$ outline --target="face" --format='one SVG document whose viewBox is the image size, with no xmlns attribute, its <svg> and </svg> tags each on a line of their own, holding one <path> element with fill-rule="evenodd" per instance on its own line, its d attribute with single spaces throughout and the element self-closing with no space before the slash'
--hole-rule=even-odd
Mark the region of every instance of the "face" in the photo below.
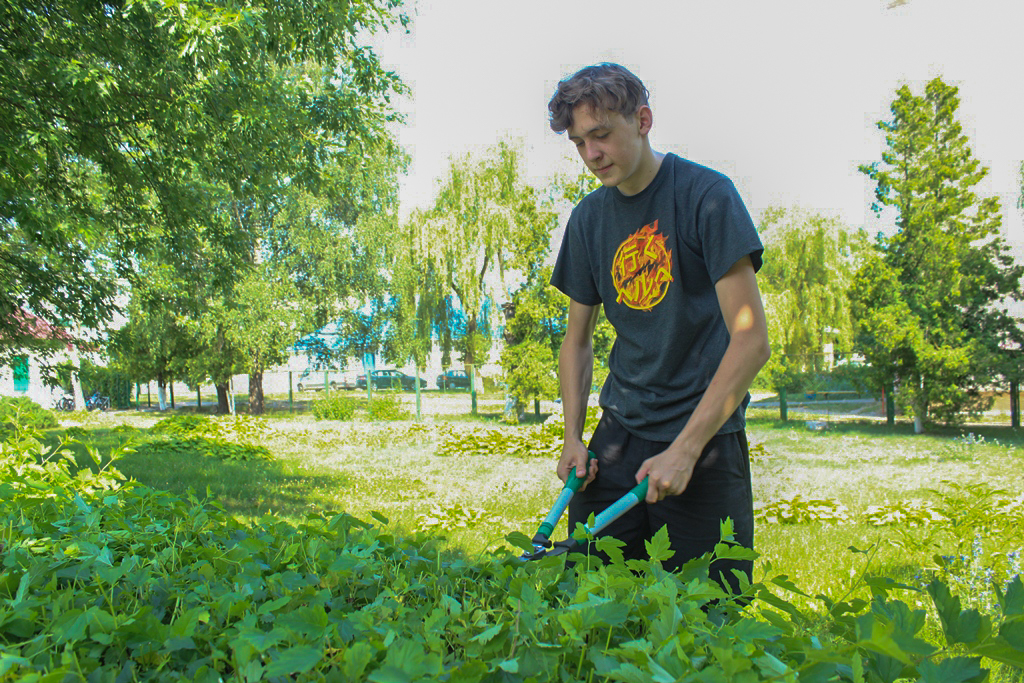
<svg viewBox="0 0 1024 683">
<path fill-rule="evenodd" d="M 568 136 L 587 166 L 606 187 L 617 187 L 626 195 L 635 194 L 644 188 L 653 176 L 648 177 L 646 135 L 650 129 L 651 119 L 649 107 L 642 107 L 632 119 L 625 118 L 620 113 L 608 110 L 599 110 L 586 105 L 578 105 L 573 112 L 572 125 L 567 129 Z"/>
</svg>

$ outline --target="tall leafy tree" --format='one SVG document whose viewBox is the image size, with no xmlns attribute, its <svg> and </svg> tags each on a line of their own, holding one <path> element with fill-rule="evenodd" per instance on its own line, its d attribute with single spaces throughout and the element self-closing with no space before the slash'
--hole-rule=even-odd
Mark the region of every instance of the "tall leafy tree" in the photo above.
<svg viewBox="0 0 1024 683">
<path fill-rule="evenodd" d="M 860 254 L 867 245 L 864 236 L 847 228 L 836 218 L 803 210 L 774 207 L 765 211 L 760 221 L 759 232 L 766 247 L 767 257 L 758 277 L 766 309 L 773 352 L 769 365 L 761 372 L 779 389 L 803 372 L 822 370 L 827 362 L 823 350 L 828 343 L 836 350 L 849 353 L 852 345 L 853 329 L 848 293 Z"/>
<path fill-rule="evenodd" d="M 549 285 L 551 267 L 538 269 L 513 295 L 511 301 L 504 306 L 505 318 L 504 345 L 500 361 L 509 394 L 519 402 L 556 395 L 558 391 L 557 360 L 558 350 L 565 333 L 568 300 L 563 294 Z"/>
<path fill-rule="evenodd" d="M 415 320 L 420 339 L 437 326 L 441 338 L 453 331 L 451 324 L 453 303 L 465 318 L 464 328 L 457 331 L 454 341 L 466 364 L 479 364 L 483 346 L 481 313 L 488 301 L 496 306 L 505 302 L 508 290 L 543 259 L 556 216 L 542 201 L 540 193 L 523 179 L 520 147 L 507 141 L 502 141 L 478 157 L 468 156 L 453 160 L 433 206 L 429 211 L 413 214 L 406 228 L 407 261 L 412 280 L 420 284 L 405 293 L 415 301 Z"/>
<path fill-rule="evenodd" d="M 342 154 L 355 159 L 395 116 L 389 99 L 402 85 L 360 41 L 368 33 L 402 21 L 397 2 L 361 0 L 347 3 L 251 0 L 229 3 L 166 3 L 154 0 L 119 3 L 76 0 L 56 4 L 31 0 L 0 3 L 0 97 L 5 113 L 0 126 L 0 256 L 4 287 L 0 288 L 0 326 L 9 325 L 10 313 L 22 307 L 91 328 L 109 319 L 114 309 L 115 276 L 132 277 L 139 257 L 159 242 L 169 246 L 163 253 L 189 262 L 213 199 L 225 186 L 236 200 L 262 196 L 285 178 L 314 187 L 328 181 L 321 172 L 324 159 Z M 231 246 L 230 233 L 212 236 Z"/>
<path fill-rule="evenodd" d="M 966 413 L 983 407 L 982 390 L 1014 371 L 1004 349 L 1019 338 L 1019 331 L 1007 311 L 1006 302 L 1020 298 L 1022 267 L 1015 265 L 1002 235 L 999 199 L 979 196 L 975 188 L 988 172 L 974 156 L 956 115 L 959 104 L 958 90 L 937 78 L 929 82 L 920 96 L 903 85 L 891 105 L 891 119 L 877 124 L 887 138 L 881 161 L 859 168 L 876 183 L 874 211 L 890 210 L 895 213 L 896 232 L 890 237 L 879 236 L 875 254 L 866 260 L 854 279 L 850 296 L 857 327 L 857 346 L 870 360 L 880 384 L 896 383 L 900 400 L 912 409 L 920 430 L 930 417 L 953 423 Z"/>
</svg>

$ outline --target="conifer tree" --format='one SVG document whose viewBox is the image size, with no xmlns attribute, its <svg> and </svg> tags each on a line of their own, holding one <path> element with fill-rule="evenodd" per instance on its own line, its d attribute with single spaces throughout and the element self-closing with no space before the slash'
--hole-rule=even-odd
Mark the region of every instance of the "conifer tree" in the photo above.
<svg viewBox="0 0 1024 683">
<path fill-rule="evenodd" d="M 877 123 L 886 136 L 886 148 L 880 161 L 859 168 L 876 183 L 874 210 L 878 215 L 894 211 L 896 232 L 889 237 L 879 235 L 875 249 L 857 273 L 851 291 L 852 310 L 856 321 L 857 346 L 874 368 L 880 385 L 896 384 L 898 401 L 913 411 L 919 431 L 929 416 L 950 424 L 986 405 L 981 393 L 1011 373 L 1004 350 L 1020 334 L 1007 312 L 1007 302 L 1020 297 L 1021 266 L 1015 265 L 1001 231 L 999 198 L 978 196 L 976 188 L 989 171 L 976 158 L 956 116 L 959 103 L 958 89 L 936 78 L 927 84 L 923 95 L 915 95 L 907 85 L 900 88 L 891 106 L 892 119 Z"/>
</svg>

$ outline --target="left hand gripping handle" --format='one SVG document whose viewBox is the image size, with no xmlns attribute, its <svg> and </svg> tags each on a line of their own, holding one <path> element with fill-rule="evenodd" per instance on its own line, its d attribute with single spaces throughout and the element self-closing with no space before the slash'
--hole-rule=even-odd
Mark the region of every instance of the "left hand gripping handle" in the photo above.
<svg viewBox="0 0 1024 683">
<path fill-rule="evenodd" d="M 576 475 L 576 469 L 572 468 L 564 487 L 558 498 L 539 528 L 533 539 L 535 545 L 539 544 L 545 547 L 550 545 L 549 538 L 575 492 L 578 491 L 587 478 L 587 473 L 581 478 Z M 589 472 L 589 462 L 597 457 L 593 452 L 588 451 L 587 468 Z"/>
</svg>

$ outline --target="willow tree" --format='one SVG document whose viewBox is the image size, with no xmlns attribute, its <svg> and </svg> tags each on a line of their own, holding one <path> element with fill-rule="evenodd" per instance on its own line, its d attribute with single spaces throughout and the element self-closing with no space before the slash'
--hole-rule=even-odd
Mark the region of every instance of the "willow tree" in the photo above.
<svg viewBox="0 0 1024 683">
<path fill-rule="evenodd" d="M 974 155 L 957 119 L 958 90 L 937 78 L 929 82 L 920 96 L 904 85 L 890 106 L 891 118 L 878 124 L 887 139 L 881 161 L 859 168 L 876 183 L 874 211 L 895 216 L 895 233 L 890 237 L 879 236 L 874 255 L 859 269 L 850 292 L 856 326 L 856 346 L 869 360 L 880 384 L 896 384 L 898 400 L 913 411 L 919 431 L 931 415 L 949 424 L 987 405 L 983 392 L 1015 372 L 1016 363 L 1004 350 L 1019 343 L 1020 332 L 1007 310 L 1008 303 L 1021 297 L 1020 281 L 1024 268 L 1015 264 L 1002 234 L 999 198 L 978 196 L 975 188 L 989 172 Z"/>
<path fill-rule="evenodd" d="M 776 388 L 783 388 L 802 372 L 826 370 L 829 360 L 824 352 L 827 346 L 848 353 L 852 347 L 853 327 L 848 291 L 857 267 L 857 258 L 865 246 L 865 236 L 846 227 L 839 219 L 799 209 L 786 209 L 775 207 L 764 211 L 758 230 L 766 248 L 766 257 L 758 278 L 764 300 L 773 350 L 772 359 L 763 373 Z"/>
<path fill-rule="evenodd" d="M 503 140 L 479 156 L 468 155 L 451 161 L 448 174 L 431 209 L 413 215 L 404 230 L 411 276 L 416 285 L 406 293 L 415 301 L 415 320 L 420 337 L 447 322 L 455 305 L 465 318 L 465 325 L 452 340 L 467 365 L 478 365 L 486 347 L 482 340 L 480 314 L 489 300 L 496 309 L 507 297 L 507 292 L 544 258 L 556 215 L 545 207 L 540 192 L 524 181 L 520 147 Z"/>
</svg>

